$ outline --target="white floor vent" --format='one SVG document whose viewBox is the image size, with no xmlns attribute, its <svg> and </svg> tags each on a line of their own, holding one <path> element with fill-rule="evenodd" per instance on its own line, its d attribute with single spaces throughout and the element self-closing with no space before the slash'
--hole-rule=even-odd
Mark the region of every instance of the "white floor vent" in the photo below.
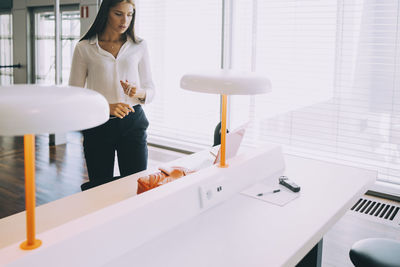
<svg viewBox="0 0 400 267">
<path fill-rule="evenodd" d="M 357 203 L 350 209 L 355 213 L 367 218 L 380 222 L 394 226 L 400 227 L 400 203 L 392 201 L 370 196 L 364 196 L 357 201 Z"/>
</svg>

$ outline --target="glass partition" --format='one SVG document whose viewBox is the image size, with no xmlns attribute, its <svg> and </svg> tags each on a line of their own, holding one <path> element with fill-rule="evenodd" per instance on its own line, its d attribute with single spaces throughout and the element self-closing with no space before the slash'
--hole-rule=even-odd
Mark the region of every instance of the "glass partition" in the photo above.
<svg viewBox="0 0 400 267">
<path fill-rule="evenodd" d="M 3 67 L 13 65 L 13 42 L 12 37 L 13 39 L 12 30 L 12 14 L 0 14 L 0 65 L 2 66 L 0 69 L 0 85 L 4 85 L 13 84 L 13 68 L 7 67 Z"/>
<path fill-rule="evenodd" d="M 51 10 L 45 11 L 39 10 L 41 11 L 34 11 L 34 23 L 35 27 L 34 44 L 35 51 L 34 55 L 35 59 L 34 70 L 35 68 L 34 82 L 40 84 L 54 84 L 55 80 L 55 27 L 54 12 Z M 62 67 L 61 80 L 62 84 L 66 85 L 68 82 L 71 63 L 74 48 L 80 37 L 80 17 L 79 10 L 65 10 L 61 9 L 61 69 Z"/>
</svg>

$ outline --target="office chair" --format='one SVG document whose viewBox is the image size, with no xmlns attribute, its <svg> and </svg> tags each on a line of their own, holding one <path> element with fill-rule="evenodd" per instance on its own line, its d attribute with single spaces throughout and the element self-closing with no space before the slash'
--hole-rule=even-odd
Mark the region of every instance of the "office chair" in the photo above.
<svg viewBox="0 0 400 267">
<path fill-rule="evenodd" d="M 219 122 L 216 126 L 214 132 L 214 142 L 213 146 L 216 146 L 221 144 L 221 122 Z M 229 131 L 227 128 L 227 133 L 229 133 Z"/>
<path fill-rule="evenodd" d="M 351 260 L 353 264 L 357 267 L 400 267 L 400 241 L 391 239 L 379 238 L 368 238 L 366 239 L 360 240 L 353 244 L 349 254 Z"/>
</svg>

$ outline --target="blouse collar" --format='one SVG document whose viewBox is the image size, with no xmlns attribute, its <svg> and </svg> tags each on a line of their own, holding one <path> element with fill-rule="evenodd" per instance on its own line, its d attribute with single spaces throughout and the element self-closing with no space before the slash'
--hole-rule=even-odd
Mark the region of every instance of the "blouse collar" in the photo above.
<svg viewBox="0 0 400 267">
<path fill-rule="evenodd" d="M 97 34 L 89 39 L 89 44 L 94 44 L 98 43 L 98 36 Z M 128 34 L 127 37 L 127 42 L 132 40 L 130 36 Z"/>
</svg>

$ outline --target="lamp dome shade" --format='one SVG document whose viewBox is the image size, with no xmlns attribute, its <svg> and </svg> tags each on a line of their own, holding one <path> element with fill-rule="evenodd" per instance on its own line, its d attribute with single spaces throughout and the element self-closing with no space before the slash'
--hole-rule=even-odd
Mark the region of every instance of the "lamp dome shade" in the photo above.
<svg viewBox="0 0 400 267">
<path fill-rule="evenodd" d="M 109 119 L 109 106 L 107 100 L 100 94 L 92 90 L 83 88 L 68 86 L 61 86 L 51 85 L 51 86 L 31 84 L 20 84 L 22 85 L 0 86 L 0 135 L 17 135 L 47 133 L 54 133 L 79 130 L 90 128 L 101 124 L 105 122 Z"/>
<path fill-rule="evenodd" d="M 224 70 L 209 71 L 204 71 L 189 73 L 185 74 L 181 79 L 180 84 L 181 88 L 192 91 L 215 94 L 236 95 L 247 95 L 262 94 L 271 91 L 271 83 L 267 77 L 251 72 L 228 70 Z"/>
</svg>

